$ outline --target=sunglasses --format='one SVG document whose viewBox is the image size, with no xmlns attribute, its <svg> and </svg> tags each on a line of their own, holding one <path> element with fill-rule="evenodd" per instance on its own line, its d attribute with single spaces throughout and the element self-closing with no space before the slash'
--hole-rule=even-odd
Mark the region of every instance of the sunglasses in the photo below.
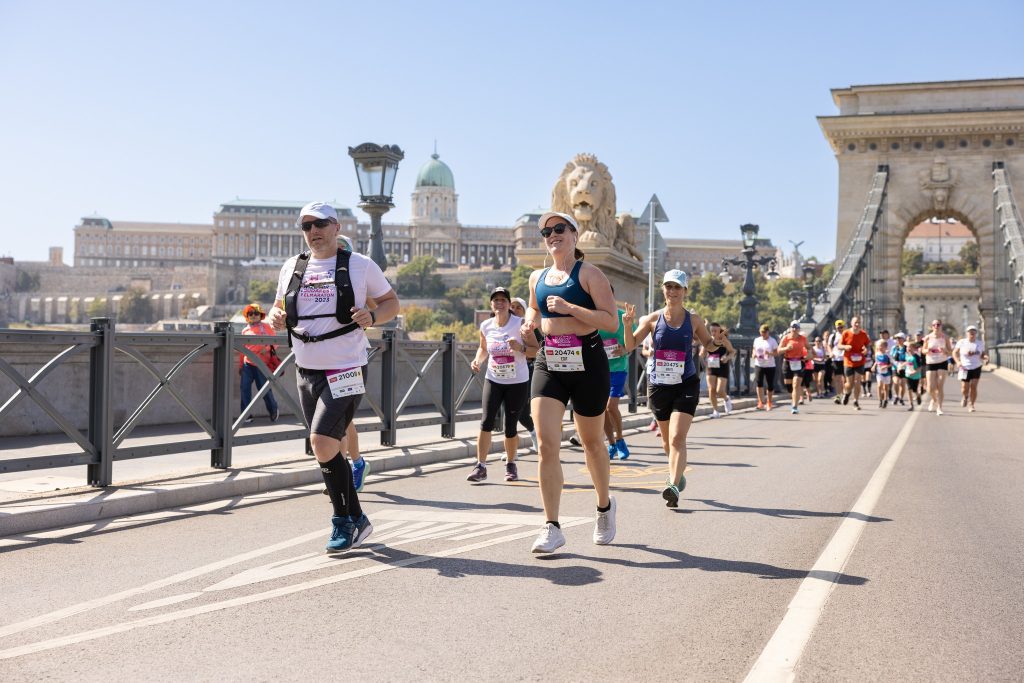
<svg viewBox="0 0 1024 683">
<path fill-rule="evenodd" d="M 553 226 L 544 227 L 540 229 L 540 233 L 544 238 L 548 238 L 553 233 L 561 235 L 568 229 L 572 230 L 571 226 L 565 223 L 559 223 Z"/>
<path fill-rule="evenodd" d="M 333 222 L 329 219 L 317 219 L 312 221 L 299 223 L 301 228 L 304 232 L 309 232 L 314 227 L 321 229 L 328 227 Z"/>
</svg>

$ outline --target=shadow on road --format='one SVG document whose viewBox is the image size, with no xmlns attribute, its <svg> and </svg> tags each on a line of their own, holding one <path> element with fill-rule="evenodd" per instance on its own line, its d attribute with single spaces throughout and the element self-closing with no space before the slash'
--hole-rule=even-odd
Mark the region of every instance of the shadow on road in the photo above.
<svg viewBox="0 0 1024 683">
<path fill-rule="evenodd" d="M 693 512 L 730 512 L 751 513 L 786 519 L 793 519 L 805 517 L 837 518 L 846 517 L 867 522 L 887 522 L 892 520 L 888 518 L 869 516 L 854 512 L 828 512 L 793 509 L 767 508 L 762 508 L 739 506 L 729 504 L 710 499 L 689 499 L 695 502 L 699 502 L 717 509 L 711 510 L 694 509 Z"/>
<path fill-rule="evenodd" d="M 503 510 L 512 512 L 543 513 L 542 508 L 530 505 L 509 502 L 499 503 L 476 503 L 464 501 L 446 501 L 422 499 L 416 499 L 383 491 L 371 490 L 365 490 L 359 495 L 363 500 L 368 499 L 373 495 L 390 502 L 401 505 L 422 506 L 427 506 L 450 510 L 469 510 L 480 509 Z"/>
<path fill-rule="evenodd" d="M 420 563 L 408 564 L 402 569 L 429 569 L 436 570 L 439 577 L 456 579 L 471 576 L 477 576 L 543 579 L 559 586 L 582 586 L 597 583 L 603 580 L 601 572 L 593 567 L 579 566 L 552 567 L 528 563 L 514 564 L 452 556 Z M 387 563 L 398 563 L 420 556 L 402 550 L 385 546 L 375 547 L 375 551 Z M 561 558 L 570 557 L 566 555 L 554 555 L 550 557 Z"/>
<path fill-rule="evenodd" d="M 776 566 L 764 563 L 738 560 L 732 560 L 694 555 L 685 552 L 651 547 L 639 544 L 617 544 L 613 547 L 644 551 L 667 558 L 667 561 L 644 562 L 625 559 L 586 556 L 577 554 L 556 554 L 538 557 L 538 559 L 550 561 L 562 559 L 574 559 L 641 569 L 692 569 L 710 572 L 724 572 L 749 574 L 765 579 L 801 579 L 809 577 L 845 585 L 861 586 L 870 581 L 864 577 L 831 572 L 799 570 Z"/>
</svg>

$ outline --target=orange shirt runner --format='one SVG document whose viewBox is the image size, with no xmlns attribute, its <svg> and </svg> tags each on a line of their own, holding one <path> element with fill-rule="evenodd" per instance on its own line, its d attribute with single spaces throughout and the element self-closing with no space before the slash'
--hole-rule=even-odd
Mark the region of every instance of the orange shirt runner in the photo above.
<svg viewBox="0 0 1024 683">
<path fill-rule="evenodd" d="M 844 352 L 844 367 L 860 367 L 865 364 L 867 355 L 870 351 L 871 341 L 867 333 L 862 330 L 855 332 L 851 329 L 848 329 L 843 332 L 841 344 L 852 346 Z"/>
</svg>

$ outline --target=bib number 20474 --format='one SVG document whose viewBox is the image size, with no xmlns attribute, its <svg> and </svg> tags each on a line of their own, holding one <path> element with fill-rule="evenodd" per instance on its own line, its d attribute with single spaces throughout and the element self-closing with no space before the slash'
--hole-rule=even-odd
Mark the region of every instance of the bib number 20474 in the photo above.
<svg viewBox="0 0 1024 683">
<path fill-rule="evenodd" d="M 559 371 L 578 372 L 585 370 L 582 355 L 582 341 L 575 335 L 551 335 L 547 337 L 544 350 L 546 363 L 549 370 Z"/>
</svg>

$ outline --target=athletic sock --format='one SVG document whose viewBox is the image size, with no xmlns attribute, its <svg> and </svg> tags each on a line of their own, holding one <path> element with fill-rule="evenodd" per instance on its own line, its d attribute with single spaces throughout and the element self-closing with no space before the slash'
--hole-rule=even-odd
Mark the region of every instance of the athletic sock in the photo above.
<svg viewBox="0 0 1024 683">
<path fill-rule="evenodd" d="M 320 464 L 322 475 L 336 516 L 350 516 L 356 518 L 360 517 L 362 513 L 354 487 L 351 468 L 347 459 L 339 454 L 329 462 Z"/>
<path fill-rule="evenodd" d="M 550 524 L 560 529 L 560 523 L 556 521 L 547 521 L 546 524 Z"/>
<path fill-rule="evenodd" d="M 609 502 L 607 506 L 603 508 L 599 506 L 597 507 L 597 511 L 600 513 L 604 513 L 610 511 L 611 507 L 611 503 Z"/>
</svg>

